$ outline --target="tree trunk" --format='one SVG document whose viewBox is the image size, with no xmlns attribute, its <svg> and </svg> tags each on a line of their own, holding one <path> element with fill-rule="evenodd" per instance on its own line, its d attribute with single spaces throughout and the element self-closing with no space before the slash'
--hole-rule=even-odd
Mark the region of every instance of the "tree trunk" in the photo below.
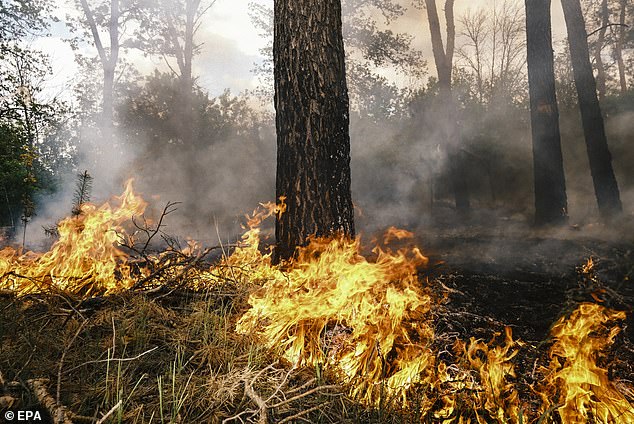
<svg viewBox="0 0 634 424">
<path fill-rule="evenodd" d="M 183 66 L 181 70 L 181 80 L 182 90 L 180 94 L 182 97 L 183 117 L 181 131 L 182 140 L 185 145 L 191 146 L 194 140 L 194 129 L 193 104 L 192 100 L 193 92 L 193 86 L 192 65 L 194 52 L 194 48 L 195 16 L 200 5 L 200 0 L 186 0 L 186 15 L 183 59 Z"/>
<path fill-rule="evenodd" d="M 466 214 L 470 211 L 469 189 L 465 172 L 466 165 L 460 150 L 460 145 L 459 141 L 460 133 L 457 129 L 458 124 L 456 118 L 457 110 L 452 91 L 452 73 L 455 42 L 455 26 L 453 8 L 455 0 L 445 0 L 445 14 L 447 29 L 447 37 L 446 50 L 443 44 L 439 18 L 435 0 L 425 0 L 432 44 L 433 54 L 438 76 L 439 90 L 439 96 L 443 109 L 442 122 L 439 122 L 449 165 L 448 171 L 455 199 L 456 210 L 462 214 Z"/>
<path fill-rule="evenodd" d="M 349 121 L 349 103 L 346 82 L 340 0 L 276 0 L 274 8 L 274 64 L 277 152 L 276 198 L 284 197 L 288 209 L 276 220 L 276 242 L 275 257 L 277 261 L 293 257 L 296 247 L 305 245 L 311 236 L 328 236 L 338 233 L 351 237 L 355 236 L 351 192 Z"/>
<path fill-rule="evenodd" d="M 622 212 L 622 206 L 618 187 L 612 166 L 612 158 L 608 147 L 603 118 L 597 96 L 596 85 L 590 61 L 585 24 L 579 0 L 562 0 L 562 4 L 566 23 L 575 83 L 577 91 L 589 161 L 596 196 L 600 213 L 605 218 L 609 218 Z"/>
<path fill-rule="evenodd" d="M 606 73 L 605 66 L 602 59 L 602 53 L 605 42 L 605 37 L 609 22 L 609 15 L 608 0 L 602 0 L 601 9 L 601 29 L 600 29 L 595 52 L 595 59 L 597 72 L 596 84 L 600 101 L 605 98 L 606 90 Z"/>
<path fill-rule="evenodd" d="M 618 31 L 617 40 L 615 44 L 615 53 L 617 61 L 621 94 L 625 94 L 627 91 L 627 85 L 625 65 L 622 52 L 623 50 L 623 45 L 625 41 L 625 36 L 627 5 L 627 0 L 620 0 L 620 14 L 619 23 L 620 25 Z"/>
<path fill-rule="evenodd" d="M 120 15 L 119 0 L 110 0 L 110 17 L 108 26 L 108 30 L 110 42 L 110 49 L 109 56 L 103 45 L 94 17 L 87 0 L 80 0 L 80 4 L 84 13 L 98 53 L 103 72 L 102 113 L 100 125 L 102 132 L 102 136 L 109 149 L 112 141 L 114 124 L 113 113 L 114 80 L 120 47 L 119 42 L 119 21 Z"/>
<path fill-rule="evenodd" d="M 528 74 L 529 84 L 531 123 L 533 146 L 535 205 L 535 221 L 537 225 L 552 224 L 559 224 L 567 221 L 567 201 L 560 136 L 558 107 L 556 98 L 551 28 L 550 0 L 525 0 L 526 14 Z"/>
</svg>

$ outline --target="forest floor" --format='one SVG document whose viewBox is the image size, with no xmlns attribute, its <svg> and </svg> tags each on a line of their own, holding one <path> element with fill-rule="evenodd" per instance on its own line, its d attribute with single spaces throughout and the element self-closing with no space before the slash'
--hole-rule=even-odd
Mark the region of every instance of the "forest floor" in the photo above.
<svg viewBox="0 0 634 424">
<path fill-rule="evenodd" d="M 39 408 L 47 421 L 50 410 L 62 415 L 71 422 L 190 423 L 252 422 L 263 423 L 307 422 L 338 423 L 342 422 L 379 423 L 421 422 L 418 410 L 390 411 L 388 407 L 368 408 L 352 400 L 327 369 L 290 369 L 250 335 L 238 335 L 232 329 L 247 306 L 248 292 L 229 285 L 198 293 L 186 291 L 123 294 L 86 300 L 63 296 L 32 295 L 16 298 L 10 295 L 0 296 L 0 411 Z M 630 243 L 602 240 L 578 234 L 568 237 L 550 237 L 536 233 L 501 234 L 472 227 L 454 231 L 431 230 L 420 234 L 423 250 L 430 258 L 430 267 L 420 274 L 447 296 L 436 314 L 435 331 L 444 344 L 473 337 L 487 341 L 510 326 L 514 337 L 525 341 L 528 354 L 516 362 L 520 392 L 528 385 L 539 356 L 545 355 L 550 326 L 561 316 L 583 302 L 599 303 L 609 308 L 628 312 L 628 317 L 605 358 L 609 376 L 624 382 L 634 383 L 634 248 Z M 591 257 L 595 263 L 592 277 L 583 274 L 579 269 Z"/>
</svg>

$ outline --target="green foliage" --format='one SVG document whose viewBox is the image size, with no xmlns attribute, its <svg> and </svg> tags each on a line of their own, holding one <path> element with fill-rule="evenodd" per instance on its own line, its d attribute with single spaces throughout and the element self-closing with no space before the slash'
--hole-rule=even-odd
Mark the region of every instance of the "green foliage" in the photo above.
<svg viewBox="0 0 634 424">
<path fill-rule="evenodd" d="M 246 98 L 233 96 L 228 90 L 216 98 L 210 98 L 208 94 L 199 89 L 194 91 L 192 100 L 194 133 L 194 146 L 183 146 L 177 131 L 183 112 L 174 101 L 181 89 L 178 79 L 170 74 L 156 72 L 147 78 L 144 85 L 132 88 L 126 101 L 119 109 L 120 123 L 122 131 L 131 143 L 141 143 L 150 148 L 156 153 L 171 149 L 180 151 L 184 148 L 195 155 L 198 147 L 212 145 L 220 141 L 256 133 L 261 118 L 249 106 Z"/>
<path fill-rule="evenodd" d="M 2 0 L 0 3 L 0 48 L 3 48 L 6 43 L 22 38 L 30 34 L 39 34 L 48 27 L 47 16 L 50 11 L 52 6 L 49 0 Z"/>
</svg>

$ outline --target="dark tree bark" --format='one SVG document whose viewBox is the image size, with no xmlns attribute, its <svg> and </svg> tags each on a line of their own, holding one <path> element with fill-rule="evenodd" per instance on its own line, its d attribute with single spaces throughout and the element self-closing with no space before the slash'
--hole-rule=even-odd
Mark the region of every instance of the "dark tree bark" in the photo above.
<svg viewBox="0 0 634 424">
<path fill-rule="evenodd" d="M 567 221 L 567 200 L 559 124 L 559 112 L 556 98 L 550 12 L 551 0 L 525 0 L 527 36 L 527 53 L 531 122 L 533 145 L 535 208 L 535 221 L 537 225 L 552 224 L 559 224 Z"/>
<path fill-rule="evenodd" d="M 456 210 L 465 215 L 470 209 L 469 189 L 465 172 L 466 165 L 461 153 L 459 142 L 460 133 L 456 117 L 457 111 L 452 92 L 452 73 L 455 44 L 454 0 L 445 0 L 445 14 L 447 38 L 446 49 L 443 45 L 440 23 L 436 4 L 436 0 L 425 0 L 432 44 L 432 49 L 438 77 L 440 100 L 444 109 L 442 122 L 439 122 L 443 136 L 449 164 L 449 174 L 455 198 Z"/>
<path fill-rule="evenodd" d="M 277 143 L 277 163 L 276 198 L 284 197 L 288 209 L 276 220 L 276 260 L 292 258 L 296 247 L 306 244 L 310 236 L 329 236 L 337 233 L 354 237 L 353 207 L 351 197 L 349 120 L 349 103 L 346 82 L 340 0 L 276 0 L 274 8 L 274 66 Z"/>
<path fill-rule="evenodd" d="M 567 28 L 573 71 L 578 98 L 591 172 L 596 196 L 600 213 L 605 219 L 622 213 L 622 206 L 618 186 L 612 166 L 612 158 L 608 146 L 601 109 L 597 95 L 596 84 L 590 60 L 585 23 L 579 0 L 562 0 L 562 4 Z"/>
</svg>

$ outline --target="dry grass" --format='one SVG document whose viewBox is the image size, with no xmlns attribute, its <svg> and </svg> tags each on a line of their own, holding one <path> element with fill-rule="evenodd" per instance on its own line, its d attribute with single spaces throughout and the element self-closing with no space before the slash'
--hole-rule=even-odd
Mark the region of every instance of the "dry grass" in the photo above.
<svg viewBox="0 0 634 424">
<path fill-rule="evenodd" d="M 43 380 L 50 396 L 66 407 L 75 422 L 96 422 L 105 416 L 105 423 L 204 423 L 246 422 L 259 423 L 308 422 L 315 423 L 364 422 L 405 422 L 400 414 L 385 415 L 383 411 L 370 411 L 345 396 L 345 388 L 335 385 L 326 371 L 318 369 L 296 369 L 278 362 L 275 352 L 268 351 L 251 335 L 239 335 L 234 330 L 236 322 L 246 307 L 246 294 L 227 285 L 203 293 L 179 292 L 163 297 L 132 293 L 85 301 L 58 296 L 27 296 L 20 299 L 9 297 L 0 298 L 0 369 L 3 373 L 4 389 L 15 401 L 13 408 L 34 408 L 39 402 L 25 383 L 31 379 Z"/>
</svg>

